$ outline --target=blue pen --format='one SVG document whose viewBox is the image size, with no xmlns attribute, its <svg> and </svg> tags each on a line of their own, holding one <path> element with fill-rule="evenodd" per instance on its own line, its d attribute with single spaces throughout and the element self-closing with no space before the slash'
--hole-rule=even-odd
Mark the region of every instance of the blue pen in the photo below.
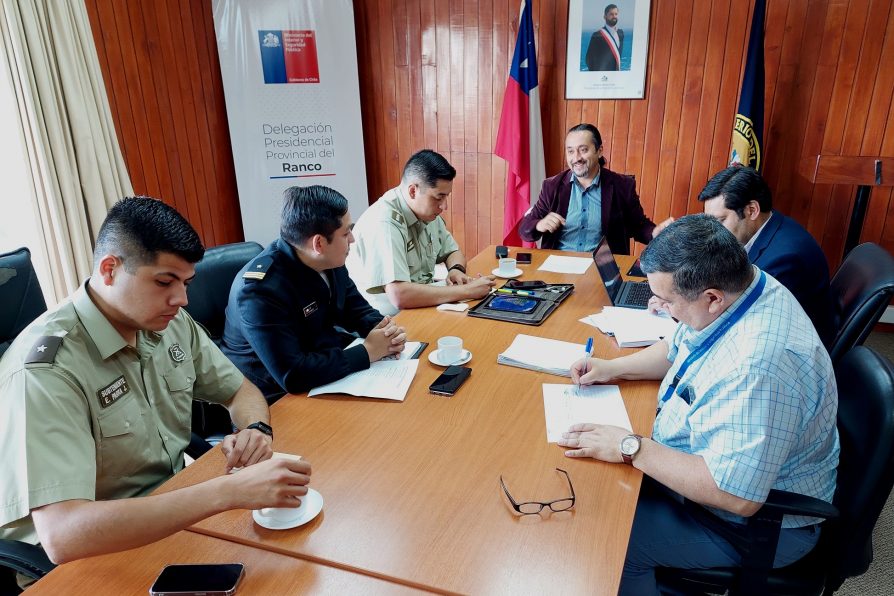
<svg viewBox="0 0 894 596">
<path fill-rule="evenodd" d="M 589 337 L 586 344 L 585 349 L 585 360 L 583 372 L 580 376 L 582 376 L 588 372 L 588 360 L 592 355 L 593 342 L 593 338 Z M 577 384 L 580 386 L 580 383 Z"/>
</svg>

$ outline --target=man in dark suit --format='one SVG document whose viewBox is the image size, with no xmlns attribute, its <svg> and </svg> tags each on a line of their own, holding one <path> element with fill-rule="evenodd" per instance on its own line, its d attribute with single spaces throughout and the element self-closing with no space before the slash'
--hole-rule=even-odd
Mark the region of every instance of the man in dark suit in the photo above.
<svg viewBox="0 0 894 596">
<path fill-rule="evenodd" d="M 566 136 L 565 147 L 568 169 L 544 181 L 537 202 L 519 223 L 519 235 L 526 241 L 533 242 L 541 240 L 541 248 L 592 252 L 604 235 L 614 254 L 629 254 L 631 237 L 646 245 L 654 234 L 664 228 L 671 220 L 656 225 L 644 214 L 632 177 L 615 173 L 605 168 L 601 134 L 593 124 L 580 124 L 571 128 Z"/>
<path fill-rule="evenodd" d="M 831 328 L 829 293 L 829 269 L 824 253 L 809 232 L 793 219 L 773 210 L 771 193 L 766 183 L 754 169 L 740 166 L 731 166 L 712 176 L 697 198 L 704 203 L 704 212 L 717 218 L 744 246 L 752 263 L 774 277 L 792 293 L 810 318 L 823 342 L 829 344 Z"/>
<path fill-rule="evenodd" d="M 624 42 L 624 31 L 617 28 L 619 13 L 618 5 L 608 4 L 604 10 L 605 25 L 592 34 L 588 47 L 585 61 L 589 71 L 619 71 L 621 67 L 621 55 Z"/>
<path fill-rule="evenodd" d="M 289 187 L 284 194 L 280 237 L 245 266 L 235 279 L 230 292 L 221 349 L 246 376 L 253 381 L 271 403 L 286 392 L 300 393 L 369 367 L 371 362 L 402 350 L 406 339 L 404 331 L 374 309 L 361 296 L 344 265 L 353 236 L 347 200 L 335 190 L 323 186 Z M 355 346 L 345 349 L 355 338 L 342 330 L 358 333 L 365 341 Z"/>
</svg>

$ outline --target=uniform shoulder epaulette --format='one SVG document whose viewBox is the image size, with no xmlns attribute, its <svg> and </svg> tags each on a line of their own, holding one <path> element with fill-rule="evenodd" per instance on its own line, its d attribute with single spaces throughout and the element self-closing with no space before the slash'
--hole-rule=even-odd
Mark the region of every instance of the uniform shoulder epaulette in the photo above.
<svg viewBox="0 0 894 596">
<path fill-rule="evenodd" d="M 57 353 L 63 342 L 63 337 L 53 336 L 40 336 L 36 341 L 26 357 L 24 364 L 34 364 L 38 363 L 51 364 L 54 362 Z"/>
<path fill-rule="evenodd" d="M 404 217 L 399 211 L 395 210 L 391 212 L 391 218 L 396 222 L 402 225 L 406 223 L 406 221 Z"/>
<path fill-rule="evenodd" d="M 270 255 L 259 257 L 252 261 L 242 277 L 246 279 L 250 279 L 263 280 L 273 262 L 273 258 Z"/>
</svg>

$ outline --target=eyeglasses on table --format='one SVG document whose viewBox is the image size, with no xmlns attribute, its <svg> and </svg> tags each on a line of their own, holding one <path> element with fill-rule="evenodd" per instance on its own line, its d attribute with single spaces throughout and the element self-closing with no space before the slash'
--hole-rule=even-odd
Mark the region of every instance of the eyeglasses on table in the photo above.
<svg viewBox="0 0 894 596">
<path fill-rule="evenodd" d="M 539 514 L 544 508 L 548 508 L 554 512 L 566 511 L 570 509 L 574 506 L 576 498 L 573 486 L 568 473 L 564 470 L 559 468 L 555 468 L 557 472 L 563 473 L 567 481 L 571 492 L 571 496 L 547 502 L 533 501 L 518 503 L 511 494 L 505 483 L 502 474 L 500 477 L 500 484 L 515 511 L 523 515 L 530 515 Z"/>
</svg>

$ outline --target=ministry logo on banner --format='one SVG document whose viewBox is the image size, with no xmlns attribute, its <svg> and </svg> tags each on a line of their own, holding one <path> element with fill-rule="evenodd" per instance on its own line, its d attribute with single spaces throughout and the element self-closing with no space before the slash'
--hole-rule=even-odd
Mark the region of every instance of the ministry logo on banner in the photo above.
<svg viewBox="0 0 894 596">
<path fill-rule="evenodd" d="M 314 30 L 258 30 L 260 52 L 265 84 L 302 83 L 319 83 L 320 79 L 315 34 Z"/>
</svg>

